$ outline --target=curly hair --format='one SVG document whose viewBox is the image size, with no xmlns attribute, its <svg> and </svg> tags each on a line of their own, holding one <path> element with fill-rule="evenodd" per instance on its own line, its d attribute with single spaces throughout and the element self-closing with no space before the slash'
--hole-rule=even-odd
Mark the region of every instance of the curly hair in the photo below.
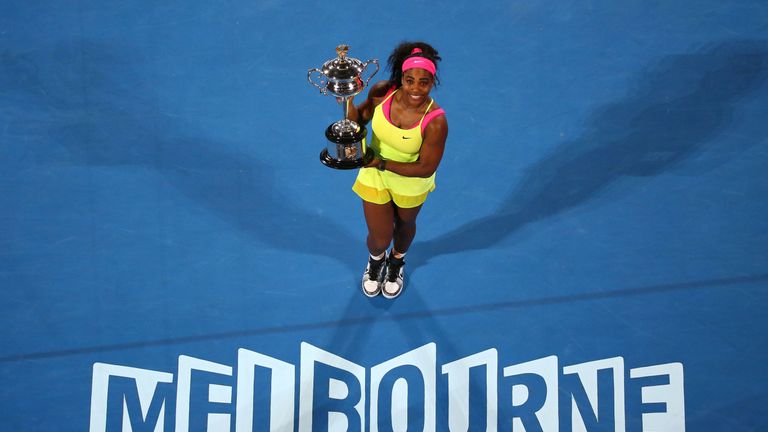
<svg viewBox="0 0 768 432">
<path fill-rule="evenodd" d="M 438 63 L 441 59 L 437 50 L 430 45 L 424 42 L 416 41 L 418 42 L 402 42 L 395 48 L 389 57 L 387 63 L 391 73 L 389 80 L 389 85 L 398 88 L 402 87 L 402 67 L 403 63 L 407 58 L 417 56 L 424 57 L 430 60 L 434 63 L 436 68 Z M 415 48 L 421 49 L 420 53 L 411 54 Z M 439 83 L 438 75 L 435 75 L 435 84 Z"/>
</svg>

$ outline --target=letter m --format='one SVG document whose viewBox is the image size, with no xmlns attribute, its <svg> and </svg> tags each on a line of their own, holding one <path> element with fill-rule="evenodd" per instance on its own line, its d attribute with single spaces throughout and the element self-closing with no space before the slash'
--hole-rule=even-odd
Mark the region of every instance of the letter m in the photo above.
<svg viewBox="0 0 768 432">
<path fill-rule="evenodd" d="M 172 389 L 173 377 L 171 373 L 100 363 L 94 363 L 93 370 L 91 401 L 90 432 L 163 432 L 165 428 L 165 414 L 166 400 Z"/>
</svg>

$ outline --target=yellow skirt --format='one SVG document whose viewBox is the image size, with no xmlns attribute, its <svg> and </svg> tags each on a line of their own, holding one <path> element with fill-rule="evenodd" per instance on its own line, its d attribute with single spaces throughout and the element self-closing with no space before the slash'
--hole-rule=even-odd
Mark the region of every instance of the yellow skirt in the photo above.
<svg viewBox="0 0 768 432">
<path fill-rule="evenodd" d="M 377 204 L 383 204 L 393 201 L 398 207 L 405 208 L 417 207 L 425 202 L 428 194 L 435 189 L 435 173 L 428 178 L 412 177 L 405 177 L 389 171 L 380 171 L 375 168 L 361 168 L 354 184 L 352 190 L 365 201 Z"/>
</svg>

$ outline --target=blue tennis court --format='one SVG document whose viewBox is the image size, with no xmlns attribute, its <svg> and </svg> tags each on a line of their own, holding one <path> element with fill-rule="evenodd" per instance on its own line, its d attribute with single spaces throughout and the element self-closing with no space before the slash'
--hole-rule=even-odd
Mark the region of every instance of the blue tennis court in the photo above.
<svg viewBox="0 0 768 432">
<path fill-rule="evenodd" d="M 447 3 L 392 1 L 388 3 L 245 1 L 28 2 L 4 0 L 0 8 L 0 431 L 435 431 L 594 432 L 767 431 L 768 284 L 768 4 L 758 0 L 651 2 L 628 1 Z M 307 83 L 306 71 L 334 57 L 337 44 L 349 43 L 351 57 L 382 62 L 402 40 L 427 40 L 443 57 L 433 98 L 446 110 L 450 130 L 435 189 L 419 214 L 417 238 L 407 254 L 405 292 L 394 300 L 364 297 L 359 284 L 368 255 L 361 201 L 351 190 L 356 172 L 329 169 L 319 162 L 326 126 L 342 117 L 339 105 Z M 389 77 L 383 69 L 373 81 Z"/>
</svg>

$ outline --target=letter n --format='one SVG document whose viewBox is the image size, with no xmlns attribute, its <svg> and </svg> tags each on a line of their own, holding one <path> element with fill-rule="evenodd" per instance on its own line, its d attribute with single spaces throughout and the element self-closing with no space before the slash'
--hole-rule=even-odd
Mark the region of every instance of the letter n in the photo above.
<svg viewBox="0 0 768 432">
<path fill-rule="evenodd" d="M 563 386 L 572 396 L 569 408 L 571 427 L 565 426 L 565 430 L 570 430 L 574 432 L 601 431 L 626 432 L 625 414 L 624 363 L 622 356 L 563 367 Z"/>
</svg>

